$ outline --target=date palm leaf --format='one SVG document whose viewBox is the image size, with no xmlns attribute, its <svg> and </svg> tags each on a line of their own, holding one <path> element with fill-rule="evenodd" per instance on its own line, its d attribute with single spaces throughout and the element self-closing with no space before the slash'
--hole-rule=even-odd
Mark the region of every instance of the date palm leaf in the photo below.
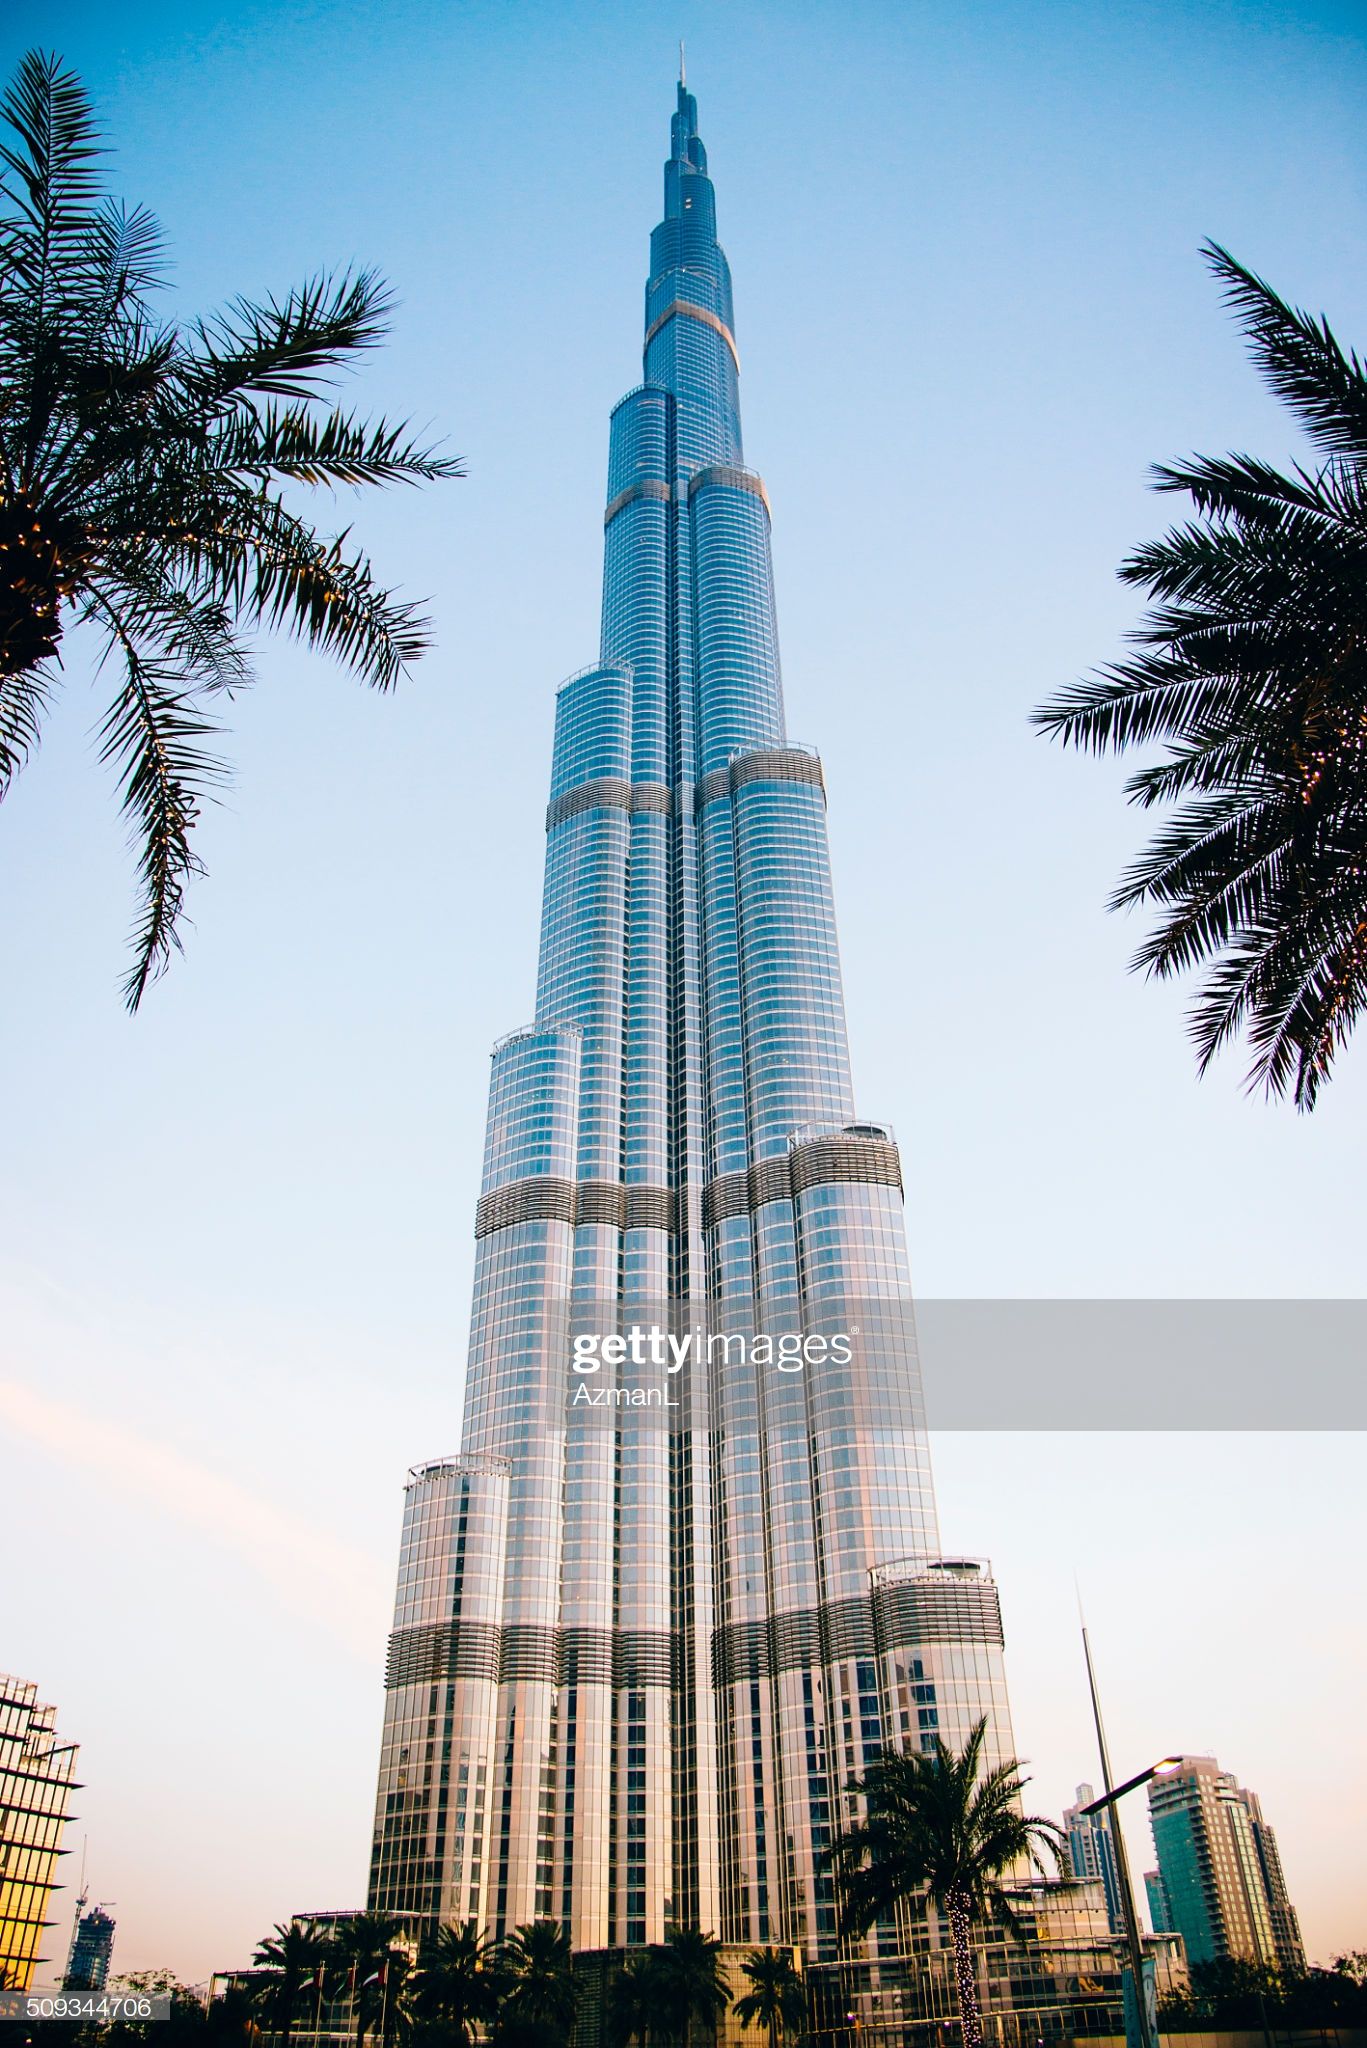
<svg viewBox="0 0 1367 2048">
<path fill-rule="evenodd" d="M 1147 591 L 1151 606 L 1131 636 L 1138 652 L 1059 692 L 1034 714 L 1034 723 L 1066 745 L 1101 754 L 1159 742 L 1161 757 L 1128 778 L 1126 796 L 1141 809 L 1172 806 L 1161 828 L 1121 877 L 1110 907 L 1156 906 L 1163 915 L 1131 964 L 1160 978 L 1203 969 L 1188 1020 L 1200 1073 L 1235 1036 L 1244 1035 L 1252 1054 L 1248 1083 L 1311 1109 L 1363 1010 L 1367 889 L 1367 370 L 1321 320 L 1292 308 L 1216 244 L 1205 253 L 1245 331 L 1253 359 L 1325 457 L 1320 467 L 1282 472 L 1252 455 L 1196 456 L 1155 470 L 1157 489 L 1187 494 L 1197 515 L 1134 551 L 1120 569 L 1122 579 Z"/>
<path fill-rule="evenodd" d="M 137 860 L 140 900 L 125 998 L 134 1010 L 179 945 L 187 883 L 203 870 L 192 845 L 194 823 L 226 775 L 207 702 L 253 680 L 244 634 L 257 627 L 282 630 L 388 692 L 431 644 L 423 611 L 385 585 L 347 530 L 320 532 L 299 509 L 301 492 L 427 483 L 462 475 L 460 462 L 423 442 L 406 423 L 367 418 L 326 401 L 327 389 L 388 331 L 393 295 L 373 270 L 318 276 L 277 298 L 237 298 L 224 310 L 180 328 L 157 315 L 167 264 L 160 226 L 147 209 L 114 203 L 100 188 L 101 143 L 81 81 L 53 55 L 28 53 L 0 105 L 0 799 L 39 745 L 68 628 L 103 636 L 103 672 L 121 679 L 98 727 L 101 755 L 114 769 Z"/>
</svg>

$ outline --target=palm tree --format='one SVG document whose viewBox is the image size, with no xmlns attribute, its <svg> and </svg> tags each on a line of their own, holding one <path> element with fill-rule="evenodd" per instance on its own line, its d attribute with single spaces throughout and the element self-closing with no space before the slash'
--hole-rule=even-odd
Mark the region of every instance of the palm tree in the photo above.
<svg viewBox="0 0 1367 2048">
<path fill-rule="evenodd" d="M 865 1817 L 841 1832 L 824 1856 L 836 1875 L 842 1933 L 860 1936 L 904 1902 L 925 1897 L 948 1917 L 964 2048 L 977 2048 L 983 2039 L 971 1928 L 989 1915 L 1016 1932 L 1003 1877 L 1027 1862 L 1042 1870 L 1045 1855 L 1061 1873 L 1064 1835 L 1054 1822 L 1020 1812 L 1019 1796 L 1027 1780 L 1017 1759 L 986 1770 L 983 1757 L 987 1724 L 985 1716 L 973 1728 L 963 1752 L 955 1753 L 938 1737 L 932 1752 L 884 1750 L 849 1789 L 863 1798 Z"/>
<path fill-rule="evenodd" d="M 201 871 L 190 837 L 202 804 L 223 781 L 210 706 L 252 680 L 242 628 L 281 625 L 387 691 L 427 646 L 426 621 L 378 585 L 365 556 L 320 533 L 282 498 L 282 487 L 379 485 L 459 476 L 459 463 L 411 440 L 407 427 L 319 405 L 331 375 L 377 343 L 386 333 L 392 298 L 374 272 L 317 277 L 276 300 L 235 300 L 226 311 L 180 328 L 156 309 L 166 267 L 160 230 L 151 213 L 102 200 L 95 162 L 102 153 L 85 90 L 55 56 L 29 53 L 0 103 L 10 142 L 0 148 L 0 799 L 39 741 L 69 626 L 86 626 L 119 679 L 99 729 L 102 759 L 115 771 L 138 862 L 141 898 L 125 995 L 132 1010 L 170 959 L 188 878 Z"/>
<path fill-rule="evenodd" d="M 714 2035 L 717 2021 L 728 2008 L 732 1999 L 720 1965 L 721 1942 L 697 1929 L 677 1929 L 668 1934 L 665 1945 L 658 1952 L 662 2020 L 673 2038 L 692 2048 L 694 2021 Z"/>
<path fill-rule="evenodd" d="M 766 1946 L 751 1951 L 741 1964 L 742 1973 L 752 1988 L 735 2001 L 735 2013 L 745 2028 L 758 2023 L 767 2029 L 769 2048 L 778 2048 L 782 2038 L 801 2035 L 806 2023 L 806 1995 L 802 1977 L 794 1966 L 791 1951 Z"/>
<path fill-rule="evenodd" d="M 271 1935 L 263 1939 L 253 1955 L 253 1967 L 266 1973 L 257 1986 L 257 2004 L 279 2035 L 280 2048 L 290 2048 L 294 2019 L 302 1987 L 322 1970 L 330 1944 L 311 1923 L 294 1922 L 276 1925 Z"/>
<path fill-rule="evenodd" d="M 1128 557 L 1120 578 L 1147 589 L 1154 604 L 1133 636 L 1140 651 L 1057 695 L 1034 714 L 1035 722 L 1067 743 L 1099 753 L 1162 741 L 1164 757 L 1130 777 L 1126 793 L 1142 809 L 1175 803 L 1177 808 L 1120 880 L 1111 907 L 1157 904 L 1162 919 L 1132 963 L 1161 978 L 1209 963 L 1191 1010 L 1191 1031 L 1202 1073 L 1218 1050 L 1243 1031 L 1254 1055 L 1248 1081 L 1309 1111 L 1367 1001 L 1367 366 L 1341 348 L 1325 321 L 1293 309 L 1223 249 L 1208 243 L 1204 252 L 1245 332 L 1253 360 L 1310 437 L 1316 464 L 1285 474 L 1254 456 L 1197 457 L 1153 471 L 1157 489 L 1188 494 L 1197 515 Z"/>
<path fill-rule="evenodd" d="M 650 2040 L 670 2040 L 670 1973 L 663 1948 L 637 1948 L 621 1968 L 615 1979 L 609 2012 L 612 2039 L 622 2048 L 634 2040 L 644 2048 L 650 2048 Z"/>
<path fill-rule="evenodd" d="M 623 1966 L 612 1986 L 610 2012 L 611 2037 L 622 2048 L 635 2039 L 641 2048 L 647 2048 L 651 2031 L 661 2032 L 662 2004 L 665 1995 L 660 1948 L 649 1948 L 634 1953 Z"/>
<path fill-rule="evenodd" d="M 383 2038 L 389 2040 L 392 2030 L 389 2018 L 391 2007 L 397 2016 L 402 2006 L 398 1985 L 391 1983 L 391 1971 L 408 1962 L 395 1947 L 403 1928 L 400 1920 L 382 1913 L 356 1913 L 339 1923 L 330 1944 L 336 1985 L 351 1997 L 354 2015 L 356 2048 L 363 2048 L 367 2034 L 379 2021 Z"/>
<path fill-rule="evenodd" d="M 413 1986 L 412 2006 L 415 2018 L 439 2030 L 459 2048 L 467 2048 L 479 2023 L 492 2023 L 498 2007 L 498 1977 L 492 1966 L 493 1944 L 478 1934 L 474 1920 L 468 1920 L 461 1926 L 445 1923 L 421 1952 Z"/>
<path fill-rule="evenodd" d="M 497 1967 L 502 1995 L 496 2037 L 510 2048 L 556 2048 L 568 2040 L 575 2018 L 576 1998 L 569 1934 L 555 1922 L 541 1920 L 518 1927 L 499 1945 Z"/>
</svg>

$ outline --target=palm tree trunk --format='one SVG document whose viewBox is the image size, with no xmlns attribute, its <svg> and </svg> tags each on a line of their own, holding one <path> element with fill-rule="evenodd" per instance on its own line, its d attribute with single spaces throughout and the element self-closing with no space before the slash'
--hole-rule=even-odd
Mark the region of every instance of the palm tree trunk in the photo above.
<svg viewBox="0 0 1367 2048">
<path fill-rule="evenodd" d="M 977 1995 L 976 1962 L 971 1937 L 971 1911 L 968 1896 L 956 1887 L 947 1894 L 945 1904 L 949 1921 L 963 2048 L 981 2048 L 983 2037 L 982 2019 Z"/>
</svg>

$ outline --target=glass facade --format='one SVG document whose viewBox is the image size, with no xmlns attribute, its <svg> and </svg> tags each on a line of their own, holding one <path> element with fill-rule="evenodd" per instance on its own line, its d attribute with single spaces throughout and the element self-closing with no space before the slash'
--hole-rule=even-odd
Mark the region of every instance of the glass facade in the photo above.
<svg viewBox="0 0 1367 2048">
<path fill-rule="evenodd" d="M 117 1924 L 104 1906 L 96 1906 L 79 1917 L 72 1944 L 63 1989 L 97 1993 L 104 1992 L 108 1979 Z"/>
<path fill-rule="evenodd" d="M 849 1810 L 847 1780 L 883 1742 L 957 1742 L 986 1713 L 991 1761 L 1012 1752 L 996 1588 L 984 1563 L 941 1556 L 924 1428 L 905 1246 L 900 1156 L 888 1128 L 858 1117 L 852 1090 L 819 757 L 789 740 L 784 720 L 765 484 L 744 462 L 731 283 L 693 97 L 680 85 L 646 291 L 643 378 L 610 418 L 600 652 L 557 692 L 535 1021 L 494 1048 L 461 1456 L 415 1469 L 408 1490 L 372 1864 L 371 1906 L 421 1920 L 474 1917 L 493 1935 L 540 1916 L 564 1921 L 578 1951 L 659 1942 L 671 1926 L 698 1925 L 732 1944 L 779 1942 L 835 1958 L 835 1904 L 819 1855 Z M 667 1416 L 582 1407 L 569 1360 L 579 1336 L 664 1323 L 671 1329 L 724 1325 L 736 1342 L 669 1375 Z M 760 1334 L 816 1337 L 841 1364 L 780 1371 L 740 1342 Z M 912 1938 L 906 1928 L 877 1936 L 888 1954 Z M 594 1394 L 627 1391 L 610 1367 Z"/>
<path fill-rule="evenodd" d="M 1149 1898 L 1159 1897 L 1166 1924 L 1182 1936 L 1192 1965 L 1233 1958 L 1299 1975 L 1306 1966 L 1296 1913 L 1289 1899 L 1274 1833 L 1263 1817 L 1259 1800 L 1211 1757 L 1185 1757 L 1178 1769 L 1150 1782 L 1149 1809 L 1159 1868 Z"/>
<path fill-rule="evenodd" d="M 1076 1803 L 1064 1810 L 1063 1819 L 1070 1869 L 1077 1880 L 1098 1880 L 1102 1882 L 1111 1932 L 1122 1932 L 1124 1927 L 1111 1818 L 1107 1808 L 1091 1814 L 1084 1810 L 1095 1798 L 1092 1784 L 1085 1783 L 1077 1787 Z M 1160 1928 L 1162 1923 L 1155 1921 L 1155 1927 Z"/>
<path fill-rule="evenodd" d="M 28 1991 L 51 1918 L 50 1909 L 78 1749 L 57 1735 L 55 1708 L 38 1702 L 36 1685 L 0 1674 L 0 1980 L 9 1990 Z"/>
</svg>

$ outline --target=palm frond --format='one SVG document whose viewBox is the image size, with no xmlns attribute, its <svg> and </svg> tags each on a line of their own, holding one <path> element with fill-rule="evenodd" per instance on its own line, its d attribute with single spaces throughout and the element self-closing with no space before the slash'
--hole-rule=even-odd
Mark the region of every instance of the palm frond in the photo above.
<svg viewBox="0 0 1367 2048">
<path fill-rule="evenodd" d="M 103 152 L 97 140 L 89 99 L 78 77 L 55 55 L 32 50 L 25 55 L 0 104 L 0 117 L 14 133 L 19 147 L 0 142 L 0 191 L 17 209 L 28 235 L 8 248 L 11 265 L 38 296 L 40 310 L 53 286 L 55 266 L 65 246 L 85 231 L 99 188 L 93 163 Z"/>
<path fill-rule="evenodd" d="M 389 288 L 371 271 L 322 274 L 277 300 L 235 299 L 220 315 L 185 328 L 158 318 L 153 304 L 168 268 L 160 228 L 149 210 L 101 199 L 98 160 L 102 151 L 84 88 L 57 57 L 30 52 L 0 103 L 0 782 L 0 797 L 38 741 L 65 630 L 98 624 L 122 670 L 122 687 L 99 732 L 103 757 L 115 767 L 139 859 L 140 913 L 127 1000 L 135 1007 L 175 946 L 187 879 L 198 870 L 189 840 L 197 808 L 222 771 L 209 750 L 205 701 L 251 680 L 242 631 L 258 623 L 282 627 L 384 690 L 428 647 L 427 620 L 385 586 L 346 533 L 331 538 L 281 502 L 281 489 L 423 483 L 462 474 L 461 464 L 408 427 L 322 405 L 322 389 L 388 330 Z"/>
<path fill-rule="evenodd" d="M 346 553 L 347 531 L 327 541 L 268 493 L 242 490 L 223 501 L 229 525 L 177 539 L 175 547 L 214 591 L 248 618 L 283 627 L 314 648 L 343 660 L 364 680 L 381 690 L 389 690 L 430 644 L 427 622 L 415 604 L 396 602 L 390 592 L 379 586 L 366 556 Z"/>
<path fill-rule="evenodd" d="M 1181 492 L 1190 495 L 1199 512 L 1218 517 L 1256 521 L 1267 517 L 1278 518 L 1285 507 L 1293 506 L 1320 517 L 1334 517 L 1334 508 L 1324 501 L 1323 482 L 1328 470 L 1313 476 L 1298 468 L 1293 477 L 1258 459 L 1241 453 L 1220 457 L 1190 456 L 1185 462 L 1155 464 L 1150 473 L 1155 490 L 1165 493 Z"/>
<path fill-rule="evenodd" d="M 1137 657 L 1102 669 L 1098 675 L 1065 687 L 1048 703 L 1031 713 L 1032 722 L 1062 743 L 1099 754 L 1125 751 L 1129 746 L 1154 738 L 1177 737 L 1195 724 L 1202 726 L 1229 716 L 1246 694 L 1241 679 L 1206 676 L 1188 662 L 1172 657 Z"/>
<path fill-rule="evenodd" d="M 1268 919 L 1242 933 L 1239 943 L 1206 980 L 1192 1014 L 1192 1032 L 1202 1068 L 1235 1029 L 1244 1026 L 1256 1055 L 1248 1084 L 1278 1095 L 1291 1093 L 1298 1107 L 1311 1109 L 1334 1058 L 1367 1005 L 1367 892 L 1359 885 L 1341 890 L 1333 902 L 1318 900 L 1303 907 L 1300 915 Z"/>
<path fill-rule="evenodd" d="M 202 405 L 254 394 L 304 400 L 315 398 L 349 356 L 379 343 L 387 332 L 394 299 L 375 271 L 364 271 L 334 280 L 323 274 L 288 294 L 282 302 L 270 299 L 263 305 L 239 298 L 214 319 L 197 322 L 193 331 L 199 347 L 188 352 L 179 370 L 184 387 Z"/>
<path fill-rule="evenodd" d="M 136 1011 L 151 981 L 165 971 L 172 949 L 182 950 L 177 925 L 183 908 L 185 881 L 204 871 L 189 838 L 204 798 L 225 779 L 225 766 L 203 746 L 215 730 L 185 688 L 181 664 L 145 652 L 115 608 L 102 603 L 97 606 L 108 632 L 111 649 L 122 657 L 125 680 L 99 727 L 100 759 L 118 771 L 121 805 L 129 821 L 141 893 L 141 907 L 133 935 L 134 964 L 123 985 L 128 1010 Z"/>
<path fill-rule="evenodd" d="M 1326 322 L 1288 305 L 1265 281 L 1236 261 L 1223 247 L 1212 241 L 1203 246 L 1206 259 L 1224 287 L 1224 295 L 1249 339 L 1251 352 L 1273 390 L 1293 408 L 1314 440 L 1331 453 L 1367 458 L 1367 371 L 1354 353 L 1345 354 Z"/>
<path fill-rule="evenodd" d="M 238 410 L 220 426 L 204 449 L 205 467 L 260 479 L 285 478 L 309 484 L 355 485 L 444 480 L 465 474 L 459 458 L 445 457 L 411 439 L 409 424 L 359 420 L 353 415 L 337 410 L 320 419 L 298 404 L 283 411 L 275 407 Z"/>
<path fill-rule="evenodd" d="M 50 702 L 54 677 L 51 667 L 46 664 L 20 673 L 0 676 L 0 802 L 7 795 L 11 784 L 39 743 L 43 716 Z"/>
<path fill-rule="evenodd" d="M 139 324 L 145 315 L 150 294 L 165 282 L 168 267 L 163 230 L 149 209 L 107 199 L 89 221 L 82 245 L 86 276 L 79 280 L 79 290 L 71 293 L 77 356 L 84 357 L 92 351 L 100 352 L 112 328 L 119 333 L 125 321 Z"/>
</svg>

